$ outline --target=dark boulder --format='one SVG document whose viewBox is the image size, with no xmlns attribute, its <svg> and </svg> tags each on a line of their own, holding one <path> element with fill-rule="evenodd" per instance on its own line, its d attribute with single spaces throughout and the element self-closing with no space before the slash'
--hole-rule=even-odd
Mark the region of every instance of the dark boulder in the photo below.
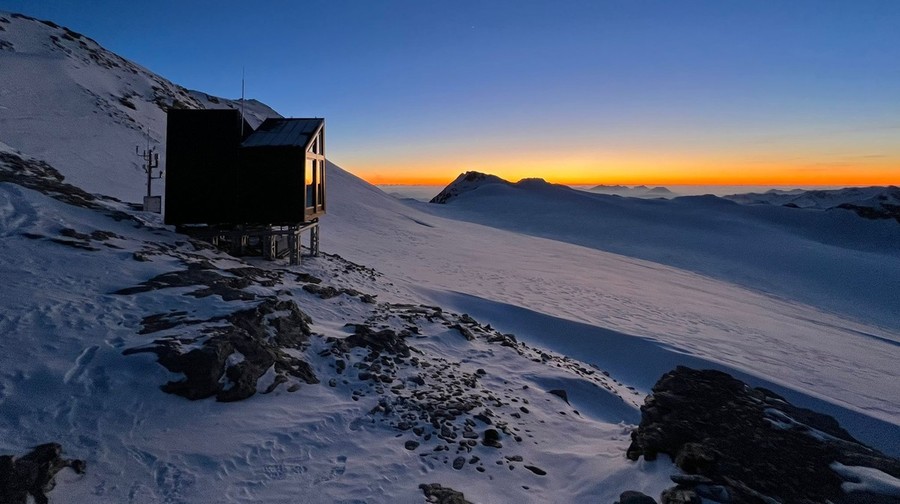
<svg viewBox="0 0 900 504">
<path fill-rule="evenodd" d="M 863 491 L 844 492 L 841 485 L 846 481 L 832 469 L 834 463 L 875 468 L 896 478 L 900 478 L 900 462 L 858 442 L 831 417 L 792 405 L 776 394 L 763 388 L 753 388 L 723 372 L 710 370 L 700 371 L 680 366 L 659 379 L 641 408 L 642 418 L 640 425 L 633 433 L 627 456 L 633 460 L 643 456 L 650 461 L 659 453 L 668 454 L 685 474 L 673 478 L 677 486 L 664 492 L 661 498 L 664 504 L 700 502 L 701 497 L 711 502 L 756 503 L 772 499 L 785 504 L 881 502 L 884 497 Z M 900 503 L 900 497 L 893 496 L 890 501 Z"/>
<path fill-rule="evenodd" d="M 84 474 L 87 465 L 83 460 L 62 458 L 62 446 L 57 443 L 47 443 L 34 447 L 32 451 L 18 459 L 9 455 L 0 456 L 0 503 L 7 504 L 26 504 L 28 495 L 32 496 L 36 504 L 45 504 L 49 502 L 46 493 L 54 489 L 56 473 L 69 466 L 78 474 Z"/>
</svg>

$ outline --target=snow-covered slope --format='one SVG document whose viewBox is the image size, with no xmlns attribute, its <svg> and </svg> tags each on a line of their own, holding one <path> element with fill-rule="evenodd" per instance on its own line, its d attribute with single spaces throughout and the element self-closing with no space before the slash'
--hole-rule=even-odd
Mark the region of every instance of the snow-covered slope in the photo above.
<svg viewBox="0 0 900 504">
<path fill-rule="evenodd" d="M 127 201 L 139 201 L 146 192 L 146 179 L 134 147 L 145 147 L 148 142 L 165 158 L 165 111 L 170 107 L 209 108 L 240 107 L 237 102 L 186 90 L 103 48 L 90 38 L 49 22 L 0 11 L 0 140 L 12 147 L 51 164 L 72 183 L 90 192 L 99 192 Z M 277 114 L 265 105 L 248 99 L 245 110 L 248 121 L 254 123 Z M 156 190 L 157 194 L 163 190 L 160 183 Z"/>
<path fill-rule="evenodd" d="M 453 210 L 454 204 L 408 206 L 336 167 L 329 166 L 329 214 L 323 220 L 323 242 L 328 249 L 382 271 L 399 285 L 403 282 L 435 303 L 477 316 L 496 327 L 610 370 L 641 390 L 648 390 L 656 373 L 683 361 L 741 372 L 789 390 L 786 395 L 804 402 L 818 397 L 837 407 L 864 413 L 862 417 L 828 408 L 844 422 L 856 422 L 854 433 L 866 437 L 869 428 L 882 445 L 900 446 L 890 439 L 900 422 L 895 363 L 900 356 L 900 331 L 856 321 L 789 299 L 780 299 L 727 282 L 660 264 L 565 242 L 529 236 L 530 229 L 519 220 L 519 229 L 501 229 L 447 218 L 440 212 L 426 214 L 417 207 Z M 881 263 L 884 274 L 897 275 L 896 262 Z M 868 416 L 888 423 L 882 430 L 867 421 Z M 494 184 L 469 193 L 475 199 L 481 191 L 506 187 Z M 895 300 L 895 290 L 875 284 Z M 696 213 L 710 211 L 701 204 Z M 816 401 L 803 404 L 825 407 Z"/>
<path fill-rule="evenodd" d="M 712 196 L 649 200 L 594 194 L 548 184 L 535 186 L 494 183 L 461 194 L 445 205 L 418 205 L 422 209 L 438 215 L 558 240 L 678 267 L 782 297 L 808 303 L 825 310 L 895 330 L 900 329 L 900 317 L 896 317 L 900 299 L 896 285 L 900 285 L 900 229 L 893 220 L 868 220 L 842 209 L 826 211 L 794 209 L 768 205 L 740 205 Z"/>
</svg>

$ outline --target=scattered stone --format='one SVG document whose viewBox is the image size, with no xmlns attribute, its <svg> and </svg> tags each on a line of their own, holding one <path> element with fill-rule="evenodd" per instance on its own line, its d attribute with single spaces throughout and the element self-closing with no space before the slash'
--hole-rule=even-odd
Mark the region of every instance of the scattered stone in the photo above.
<svg viewBox="0 0 900 504">
<path fill-rule="evenodd" d="M 547 475 L 546 471 L 545 471 L 538 467 L 530 465 L 524 465 L 525 468 L 537 475 L 542 476 Z"/>
<path fill-rule="evenodd" d="M 568 397 L 566 391 L 561 389 L 552 389 L 554 390 L 549 390 L 548 393 L 555 395 L 559 397 L 564 400 L 568 405 L 569 403 Z"/>
<path fill-rule="evenodd" d="M 484 414 L 481 413 L 474 415 L 473 418 L 482 422 L 486 424 L 491 425 L 493 424 L 493 421 L 487 416 Z"/>
<path fill-rule="evenodd" d="M 319 284 L 323 281 L 321 279 L 309 274 L 305 273 L 298 273 L 296 276 L 296 281 L 299 282 L 308 283 Z"/>
<path fill-rule="evenodd" d="M 502 448 L 502 444 L 500 442 L 500 436 L 499 432 L 495 429 L 488 429 L 484 431 L 483 436 L 482 444 L 486 446 L 497 448 Z"/>
<path fill-rule="evenodd" d="M 472 331 L 466 327 L 459 324 L 454 324 L 449 327 L 452 329 L 456 329 L 465 339 L 469 341 L 474 341 L 475 337 Z"/>
<path fill-rule="evenodd" d="M 323 286 L 313 283 L 309 283 L 303 286 L 303 290 L 315 295 L 322 299 L 331 299 L 343 293 L 341 290 L 331 286 Z"/>
<path fill-rule="evenodd" d="M 418 442 L 412 440 L 408 440 L 409 441 L 406 441 L 404 447 L 408 450 L 412 451 L 418 448 L 419 444 Z"/>
<path fill-rule="evenodd" d="M 465 458 L 461 456 L 455 458 L 452 464 L 452 467 L 457 470 L 461 470 L 464 466 L 466 462 Z"/>
</svg>

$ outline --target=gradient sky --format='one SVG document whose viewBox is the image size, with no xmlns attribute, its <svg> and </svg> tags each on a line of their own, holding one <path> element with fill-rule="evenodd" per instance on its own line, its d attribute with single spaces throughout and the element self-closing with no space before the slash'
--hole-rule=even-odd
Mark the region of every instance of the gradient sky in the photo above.
<svg viewBox="0 0 900 504">
<path fill-rule="evenodd" d="M 823 185 L 900 184 L 900 1 L 835 0 L 657 1 L 625 0 L 511 0 L 475 1 L 383 0 L 235 1 L 5 0 L 0 8 L 49 19 L 92 37 L 106 47 L 186 87 L 228 97 L 239 97 L 241 68 L 246 67 L 247 96 L 265 102 L 285 116 L 325 116 L 328 127 L 328 158 L 373 183 L 446 183 L 463 170 L 480 170 L 508 178 L 537 177 L 560 183 Z"/>
</svg>

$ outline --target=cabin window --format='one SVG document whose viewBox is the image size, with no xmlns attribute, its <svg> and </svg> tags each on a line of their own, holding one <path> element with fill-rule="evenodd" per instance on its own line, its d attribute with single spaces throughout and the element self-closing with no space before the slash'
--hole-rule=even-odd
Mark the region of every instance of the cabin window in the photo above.
<svg viewBox="0 0 900 504">
<path fill-rule="evenodd" d="M 319 165 L 319 169 L 317 183 L 318 194 L 317 199 L 317 205 L 323 205 L 325 200 L 324 190 L 325 170 L 325 162 L 323 161 L 318 163 Z"/>
<path fill-rule="evenodd" d="M 305 174 L 306 203 L 306 207 L 311 208 L 315 206 L 315 202 L 314 197 L 316 193 L 314 183 L 313 176 L 317 169 L 318 160 L 312 159 L 307 159 Z"/>
</svg>

